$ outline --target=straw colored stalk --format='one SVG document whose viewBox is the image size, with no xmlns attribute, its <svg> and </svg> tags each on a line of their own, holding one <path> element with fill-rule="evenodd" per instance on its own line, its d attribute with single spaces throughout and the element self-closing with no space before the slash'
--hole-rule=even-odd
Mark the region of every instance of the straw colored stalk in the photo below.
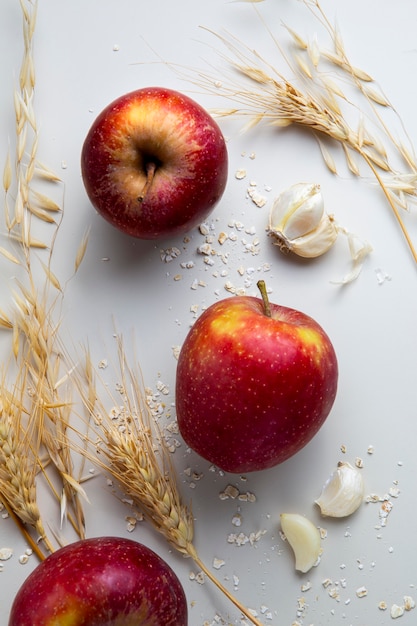
<svg viewBox="0 0 417 626">
<path fill-rule="evenodd" d="M 0 328 L 11 330 L 11 350 L 16 362 L 16 387 L 22 390 L 21 405 L 25 407 L 28 418 L 28 426 L 25 436 L 25 446 L 32 445 L 32 478 L 38 471 L 61 505 L 61 523 L 66 516 L 80 537 L 84 537 L 84 517 L 81 502 L 84 493 L 79 480 L 75 477 L 70 447 L 68 443 L 68 423 L 72 409 L 71 394 L 67 388 L 60 384 L 63 355 L 58 334 L 60 324 L 53 321 L 57 303 L 64 293 L 57 276 L 52 272 L 51 265 L 54 243 L 63 215 L 60 205 L 44 193 L 35 188 L 34 183 L 36 177 L 53 184 L 61 182 L 60 178 L 37 159 L 39 137 L 34 106 L 35 73 L 33 47 L 38 0 L 20 0 L 23 22 L 23 55 L 17 87 L 14 92 L 15 132 L 14 148 L 9 148 L 3 172 L 3 186 L 5 197 L 5 223 L 8 234 L 8 247 L 0 247 L 0 253 L 11 262 L 20 266 L 26 278 L 25 284 L 19 282 L 11 314 L 0 311 Z M 22 489 L 20 505 L 14 498 L 7 499 L 6 506 L 26 537 L 26 533 L 21 521 L 22 509 L 32 510 L 36 503 L 35 491 Z M 34 219 L 54 226 L 51 245 L 32 237 L 31 228 Z M 35 283 L 34 261 L 44 273 L 44 287 L 39 292 Z M 49 249 L 49 258 L 46 263 L 31 254 L 32 248 Z M 53 465 L 60 478 L 61 493 L 56 492 L 55 481 L 50 480 L 49 471 Z M 13 423 L 6 419 L 3 424 L 3 436 L 16 436 Z M 79 267 L 85 252 L 87 241 L 84 237 L 77 254 L 75 272 Z M 46 459 L 39 457 L 40 448 Z M 30 436 L 35 436 L 35 442 L 30 442 Z"/>
<path fill-rule="evenodd" d="M 24 390 L 15 386 L 11 392 L 7 387 L 3 377 L 1 381 L 0 399 L 0 498 L 8 511 L 17 521 L 23 533 L 38 556 L 44 555 L 39 547 L 39 540 L 43 542 L 47 551 L 51 552 L 53 548 L 49 541 L 44 528 L 37 502 L 36 490 L 37 456 L 40 443 L 39 438 L 27 425 L 27 413 L 24 407 Z M 35 541 L 27 530 L 27 526 L 32 527 L 38 536 Z"/>
<path fill-rule="evenodd" d="M 38 174 L 49 181 L 56 182 L 60 179 L 39 163 L 37 158 L 38 142 L 38 133 L 34 102 L 35 72 L 33 50 L 33 40 L 35 31 L 38 0 L 20 0 L 23 20 L 23 56 L 20 69 L 18 85 L 15 90 L 14 95 L 15 127 L 15 142 L 13 159 L 9 149 L 3 171 L 3 186 L 5 194 L 5 221 L 9 234 L 23 246 L 26 253 L 30 247 L 47 248 L 46 244 L 32 237 L 30 233 L 30 221 L 33 216 L 46 223 L 55 223 L 55 214 L 60 211 L 59 205 L 47 196 L 31 189 L 32 179 Z"/>
<path fill-rule="evenodd" d="M 417 253 L 403 220 L 400 210 L 408 208 L 407 198 L 415 202 L 417 195 L 417 166 L 413 151 L 395 139 L 383 121 L 380 111 L 392 107 L 380 90 L 371 86 L 372 76 L 350 64 L 342 43 L 340 35 L 329 23 L 316 0 L 303 0 L 310 9 L 319 11 L 318 17 L 330 33 L 334 47 L 333 52 L 321 50 L 315 40 L 311 43 L 307 42 L 294 31 L 287 28 L 297 49 L 288 56 L 264 22 L 263 23 L 274 42 L 280 55 L 288 65 L 294 77 L 291 81 L 256 52 L 231 35 L 224 36 L 211 31 L 226 49 L 229 54 L 218 53 L 223 63 L 218 75 L 197 70 L 186 76 L 188 80 L 211 93 L 227 99 L 231 105 L 213 112 L 219 116 L 247 117 L 249 121 L 243 127 L 244 132 L 261 123 L 266 123 L 274 127 L 298 126 L 312 133 L 318 140 L 325 163 L 332 173 L 337 173 L 335 162 L 323 139 L 337 142 L 342 148 L 349 169 L 356 176 L 362 176 L 353 156 L 355 154 L 366 163 L 386 198 L 402 231 L 414 259 L 417 263 Z M 362 99 L 363 105 L 372 112 L 368 115 L 386 141 L 369 132 L 361 106 L 352 104 L 337 83 L 329 79 L 328 66 L 321 72 L 320 63 L 322 58 L 333 66 L 334 73 L 342 72 L 344 84 L 348 76 Z M 346 120 L 346 107 L 355 111 L 359 117 L 356 130 Z M 405 171 L 398 171 L 390 164 L 395 158 L 405 164 Z M 389 144 L 391 158 L 388 157 L 388 148 Z"/>
<path fill-rule="evenodd" d="M 194 531 L 193 516 L 190 508 L 182 502 L 177 486 L 176 475 L 168 452 L 157 425 L 150 415 L 142 390 L 140 374 L 129 367 L 123 347 L 122 340 L 118 337 L 119 360 L 121 381 L 119 398 L 110 397 L 113 407 L 109 412 L 96 392 L 95 375 L 88 353 L 83 379 L 79 379 L 76 384 L 80 391 L 82 400 L 90 420 L 87 435 L 82 434 L 83 438 L 87 437 L 89 446 L 80 450 L 84 455 L 117 482 L 123 492 L 143 513 L 156 530 L 163 535 L 170 545 L 183 555 L 191 558 L 204 573 L 253 624 L 260 626 L 260 622 L 226 589 L 200 559 L 193 542 Z"/>
<path fill-rule="evenodd" d="M 59 324 L 53 322 L 54 299 L 48 307 L 48 288 L 52 284 L 47 281 L 43 295 L 40 295 L 32 282 L 30 290 L 21 286 L 21 293 L 15 295 L 14 335 L 13 349 L 15 356 L 23 364 L 27 373 L 31 416 L 37 420 L 37 427 L 42 445 L 46 448 L 50 460 L 59 474 L 63 487 L 60 497 L 62 518 L 68 515 L 67 507 L 73 510 L 76 530 L 80 537 L 84 537 L 84 516 L 80 499 L 84 494 L 78 479 L 74 475 L 73 461 L 68 436 L 68 426 L 72 410 L 71 389 L 64 385 L 64 394 L 62 394 L 60 382 L 62 378 L 64 352 L 59 337 Z"/>
</svg>

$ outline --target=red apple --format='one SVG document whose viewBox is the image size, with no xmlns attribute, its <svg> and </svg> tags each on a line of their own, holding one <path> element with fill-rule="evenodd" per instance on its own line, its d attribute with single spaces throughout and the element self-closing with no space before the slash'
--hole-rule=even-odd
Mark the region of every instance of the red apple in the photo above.
<svg viewBox="0 0 417 626">
<path fill-rule="evenodd" d="M 8 622 L 9 626 L 187 626 L 187 605 L 183 589 L 173 570 L 155 553 L 143 545 L 128 539 L 112 537 L 104 537 L 81 540 L 68 545 L 52 554 L 29 575 L 15 597 Z"/>
<path fill-rule="evenodd" d="M 203 457 L 225 471 L 236 473 L 243 473 L 269 468 L 283 462 L 304 447 L 319 430 L 332 408 L 337 390 L 338 368 L 335 352 L 330 339 L 318 323 L 300 311 L 270 303 L 264 290 L 263 299 L 247 296 L 236 296 L 224 299 L 210 306 L 196 321 L 186 337 L 180 352 L 176 378 L 176 407 L 179 429 L 186 443 Z"/>
<path fill-rule="evenodd" d="M 125 233 L 143 239 L 154 239 L 187 232 L 203 221 L 222 197 L 226 185 L 228 170 L 228 156 L 224 138 L 217 123 L 198 103 L 177 91 L 158 87 L 138 89 L 117 99 L 99 114 L 88 133 L 82 149 L 81 162 L 82 178 L 91 203 L 106 220 Z"/>
</svg>

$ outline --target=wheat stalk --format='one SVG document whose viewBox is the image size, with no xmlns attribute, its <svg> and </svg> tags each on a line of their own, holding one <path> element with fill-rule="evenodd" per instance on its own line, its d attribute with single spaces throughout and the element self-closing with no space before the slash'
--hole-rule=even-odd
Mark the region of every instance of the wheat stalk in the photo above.
<svg viewBox="0 0 417 626">
<path fill-rule="evenodd" d="M 89 445 L 78 450 L 117 482 L 128 499 L 138 507 L 157 531 L 163 535 L 170 545 L 183 555 L 192 559 L 196 564 L 227 598 L 256 626 L 262 625 L 241 602 L 226 589 L 201 560 L 193 542 L 194 532 L 192 510 L 182 502 L 177 486 L 175 470 L 157 425 L 152 419 L 142 391 L 140 373 L 129 366 L 123 345 L 122 337 L 117 336 L 119 369 L 121 380 L 119 387 L 120 398 L 116 399 L 110 396 L 113 406 L 111 411 L 107 410 L 103 401 L 97 394 L 94 370 L 87 350 L 83 375 L 73 378 L 89 418 L 88 434 L 79 433 Z"/>
<path fill-rule="evenodd" d="M 404 236 L 416 264 L 417 252 L 406 227 L 400 210 L 408 208 L 408 200 L 416 201 L 417 193 L 417 165 L 413 150 L 408 149 L 403 142 L 395 138 L 384 121 L 381 110 L 390 109 L 395 113 L 390 103 L 380 89 L 372 85 L 373 79 L 369 74 L 351 64 L 347 55 L 339 32 L 326 17 L 317 0 L 302 0 L 326 29 L 331 38 L 334 50 L 320 49 L 317 41 L 309 42 L 287 26 L 296 50 L 289 56 L 266 24 L 262 22 L 276 45 L 278 51 L 292 72 L 293 78 L 289 79 L 255 50 L 246 45 L 230 34 L 224 35 L 206 29 L 218 39 L 229 54 L 219 53 L 219 58 L 227 65 L 216 73 L 197 70 L 185 74 L 188 80 L 209 92 L 228 100 L 232 105 L 212 112 L 219 116 L 239 116 L 249 118 L 242 130 L 246 131 L 263 122 L 274 127 L 298 126 L 312 133 L 318 140 L 324 161 L 331 172 L 337 173 L 335 162 L 322 138 L 337 142 L 342 148 L 349 169 L 356 176 L 361 176 L 359 168 L 351 154 L 355 154 L 366 163 L 389 204 Z M 331 64 L 335 72 L 340 70 L 344 80 L 348 77 L 362 99 L 362 105 L 371 111 L 365 116 L 361 105 L 353 105 L 337 82 L 329 79 L 328 67 L 321 71 L 321 59 Z M 359 117 L 357 128 L 353 128 L 344 111 L 345 106 L 355 109 Z M 371 133 L 368 126 L 370 121 L 378 128 L 385 141 Z M 395 158 L 405 165 L 405 171 L 399 171 L 391 163 Z M 387 157 L 390 151 L 392 158 Z"/>
<path fill-rule="evenodd" d="M 18 519 L 24 529 L 27 525 L 32 527 L 44 543 L 47 550 L 52 552 L 53 548 L 49 541 L 44 528 L 37 502 L 35 477 L 38 470 L 37 463 L 37 456 L 38 446 L 36 434 L 32 432 L 31 425 L 25 426 L 27 422 L 27 412 L 24 406 L 24 390 L 15 387 L 11 392 L 7 387 L 3 377 L 1 381 L 0 398 L 0 499 L 12 515 Z M 29 533 L 25 533 L 26 538 L 30 537 Z M 34 542 L 30 540 L 32 547 Z M 37 555 L 40 549 L 36 549 Z"/>
</svg>

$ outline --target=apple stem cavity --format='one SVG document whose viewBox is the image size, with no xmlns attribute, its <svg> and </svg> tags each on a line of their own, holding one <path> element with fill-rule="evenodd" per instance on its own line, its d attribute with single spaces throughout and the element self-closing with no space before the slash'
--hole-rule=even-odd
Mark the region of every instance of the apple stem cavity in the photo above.
<svg viewBox="0 0 417 626">
<path fill-rule="evenodd" d="M 272 316 L 271 308 L 269 298 L 267 292 L 266 284 L 264 280 L 260 280 L 257 282 L 257 286 L 261 294 L 263 302 L 264 314 L 268 317 L 272 317 Z"/>
<path fill-rule="evenodd" d="M 138 201 L 141 203 L 143 202 L 152 183 L 154 178 L 155 172 L 157 168 L 156 161 L 148 160 L 145 165 L 146 181 L 143 187 L 141 192 L 138 197 Z"/>
</svg>

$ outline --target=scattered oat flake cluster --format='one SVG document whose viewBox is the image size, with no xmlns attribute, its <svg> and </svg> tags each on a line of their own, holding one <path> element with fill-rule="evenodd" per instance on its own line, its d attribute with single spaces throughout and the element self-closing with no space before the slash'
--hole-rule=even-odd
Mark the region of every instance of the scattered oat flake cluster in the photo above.
<svg viewBox="0 0 417 626">
<path fill-rule="evenodd" d="M 159 390 L 155 391 L 148 387 L 145 389 L 146 397 L 146 401 L 147 405 L 150 410 L 153 417 L 160 417 L 164 412 L 166 405 L 160 398 L 161 394 Z"/>
<path fill-rule="evenodd" d="M 202 258 L 205 271 L 211 268 L 212 277 L 224 280 L 222 287 L 225 291 L 234 295 L 242 295 L 257 282 L 257 274 L 270 271 L 270 263 L 263 263 L 258 266 L 245 266 L 242 262 L 235 269 L 236 264 L 240 259 L 235 259 L 238 254 L 257 256 L 260 252 L 260 240 L 253 225 L 246 226 L 238 220 L 231 219 L 225 228 L 217 228 L 216 220 L 200 224 L 198 233 L 204 237 L 203 242 L 197 245 L 194 251 L 196 256 L 189 259 L 183 259 L 178 264 L 178 272 L 167 273 L 175 281 L 181 281 L 184 277 L 183 270 L 199 269 L 196 265 L 196 259 Z M 170 263 L 176 260 L 178 256 L 185 254 L 177 248 L 160 249 L 160 257 L 163 262 Z M 190 288 L 195 291 L 207 287 L 207 282 L 200 277 L 196 276 L 191 281 Z M 194 305 L 192 312 L 195 318 L 198 313 L 198 305 Z M 221 292 L 221 288 L 217 288 L 213 291 L 218 298 Z M 229 262 L 233 258 L 233 271 L 229 267 Z"/>
<path fill-rule="evenodd" d="M 229 544 L 233 544 L 239 547 L 243 546 L 248 544 L 252 546 L 256 544 L 266 533 L 268 531 L 262 530 L 263 531 L 252 532 L 248 534 L 242 533 L 237 534 L 235 533 L 230 533 L 227 537 L 227 541 Z"/>
<path fill-rule="evenodd" d="M 257 207 L 261 208 L 265 206 L 267 202 L 267 197 L 261 193 L 259 191 L 255 182 L 251 182 L 249 188 L 248 186 L 247 192 L 248 196 Z"/>
<path fill-rule="evenodd" d="M 379 514 L 379 525 L 375 528 L 379 529 L 385 527 L 387 523 L 388 517 L 392 510 L 394 505 L 392 500 L 398 498 L 400 494 L 400 490 L 398 485 L 398 481 L 394 481 L 393 485 L 389 489 L 387 493 L 381 496 L 377 494 L 373 493 L 366 496 L 365 501 L 367 503 L 380 503 Z"/>
<path fill-rule="evenodd" d="M 175 247 L 170 247 L 166 249 L 161 249 L 160 252 L 160 257 L 163 262 L 168 263 L 172 261 L 182 254 L 181 253 L 180 249 L 174 246 Z"/>
<path fill-rule="evenodd" d="M 201 585 L 205 583 L 205 576 L 203 572 L 201 570 L 200 572 L 195 573 L 190 571 L 189 578 L 192 581 L 194 581 Z"/>
<path fill-rule="evenodd" d="M 392 619 L 396 619 L 403 616 L 405 612 L 408 612 L 415 608 L 416 605 L 414 599 L 408 595 L 404 595 L 402 604 L 393 603 L 390 608 L 390 615 Z M 385 601 L 381 601 L 377 607 L 381 610 L 387 610 L 388 607 Z"/>
<path fill-rule="evenodd" d="M 241 492 L 238 488 L 233 485 L 229 484 L 223 491 L 219 493 L 219 500 L 236 499 L 240 501 L 256 502 L 256 497 L 254 493 L 248 492 Z"/>
<path fill-rule="evenodd" d="M 329 578 L 325 578 L 322 582 L 322 586 L 327 592 L 329 597 L 339 602 L 340 600 L 340 596 L 341 590 L 346 589 L 347 585 L 347 582 L 345 578 L 341 578 L 340 580 L 334 581 Z"/>
</svg>

